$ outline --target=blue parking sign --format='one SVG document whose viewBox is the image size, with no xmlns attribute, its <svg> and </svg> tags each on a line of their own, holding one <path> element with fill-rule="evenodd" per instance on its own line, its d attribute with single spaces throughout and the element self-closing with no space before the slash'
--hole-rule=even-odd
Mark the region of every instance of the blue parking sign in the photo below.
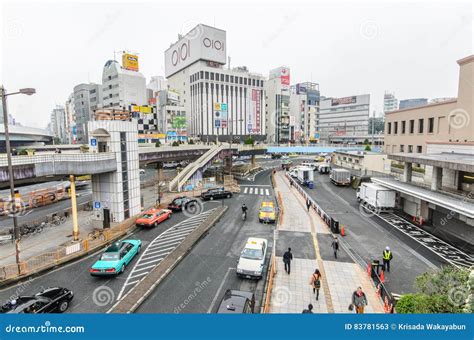
<svg viewBox="0 0 474 340">
<path fill-rule="evenodd" d="M 92 138 L 90 142 L 91 146 L 95 147 L 96 145 L 97 147 L 97 139 L 93 138 Z"/>
<path fill-rule="evenodd" d="M 98 201 L 95 201 L 94 204 L 94 208 L 96 209 L 100 209 L 101 205 L 102 204 Z"/>
</svg>

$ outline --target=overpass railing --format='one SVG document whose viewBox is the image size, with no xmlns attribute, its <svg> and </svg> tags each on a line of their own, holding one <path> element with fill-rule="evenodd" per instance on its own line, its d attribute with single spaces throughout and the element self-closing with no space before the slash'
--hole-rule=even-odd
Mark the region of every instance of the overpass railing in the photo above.
<svg viewBox="0 0 474 340">
<path fill-rule="evenodd" d="M 12 165 L 22 165 L 44 163 L 67 162 L 97 162 L 111 160 L 115 160 L 115 153 L 109 152 L 102 153 L 79 153 L 57 154 L 24 155 L 18 156 L 12 156 Z M 7 159 L 7 155 L 0 155 L 0 167 L 8 166 Z"/>
</svg>

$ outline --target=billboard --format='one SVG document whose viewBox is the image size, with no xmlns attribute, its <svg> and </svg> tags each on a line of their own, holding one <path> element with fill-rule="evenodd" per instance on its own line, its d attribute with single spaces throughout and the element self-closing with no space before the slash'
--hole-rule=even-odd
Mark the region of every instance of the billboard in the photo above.
<svg viewBox="0 0 474 340">
<path fill-rule="evenodd" d="M 133 112 L 139 112 L 149 114 L 153 113 L 153 107 L 151 106 L 143 106 L 133 105 L 130 107 L 130 111 Z"/>
<path fill-rule="evenodd" d="M 203 60 L 213 62 L 220 64 L 225 64 L 227 59 L 226 50 L 226 32 L 222 30 L 200 24 L 193 29 L 169 48 L 165 52 L 165 75 L 167 78 L 195 62 L 199 60 Z"/>
<path fill-rule="evenodd" d="M 179 93 L 175 91 L 171 90 L 168 90 L 167 93 L 167 99 L 173 101 L 179 101 Z"/>
<path fill-rule="evenodd" d="M 228 108 L 227 103 L 214 103 L 214 126 L 217 128 L 227 128 L 228 122 Z"/>
<path fill-rule="evenodd" d="M 299 94 L 303 94 L 307 93 L 307 89 L 305 85 L 301 84 L 296 84 L 296 93 Z"/>
<path fill-rule="evenodd" d="M 247 124 L 247 134 L 259 134 L 261 127 L 261 115 L 262 117 L 261 108 L 261 90 L 252 89 L 251 95 L 248 99 L 249 103 L 248 104 L 249 111 L 248 109 Z"/>
<path fill-rule="evenodd" d="M 137 71 L 139 70 L 138 61 L 138 56 L 136 55 L 125 53 L 122 56 L 122 66 L 123 68 L 128 70 Z"/>
<path fill-rule="evenodd" d="M 331 101 L 331 106 L 343 105 L 352 104 L 356 103 L 357 99 L 357 97 L 355 96 L 350 96 L 352 97 L 334 98 Z"/>
<path fill-rule="evenodd" d="M 186 126 L 186 117 L 182 116 L 174 116 L 172 120 L 171 126 L 176 129 L 184 129 Z"/>
<path fill-rule="evenodd" d="M 281 70 L 281 76 L 280 74 L 281 84 L 284 85 L 290 85 L 290 69 L 285 67 L 282 67 Z"/>
</svg>

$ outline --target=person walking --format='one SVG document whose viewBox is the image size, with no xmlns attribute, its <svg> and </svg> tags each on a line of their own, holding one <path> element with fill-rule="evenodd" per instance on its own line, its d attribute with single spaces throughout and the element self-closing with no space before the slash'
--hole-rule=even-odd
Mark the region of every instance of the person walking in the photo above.
<svg viewBox="0 0 474 340">
<path fill-rule="evenodd" d="M 359 286 L 356 291 L 353 292 L 352 297 L 352 304 L 355 308 L 356 309 L 356 313 L 360 314 L 364 314 L 364 309 L 368 304 L 366 296 L 361 287 Z"/>
<path fill-rule="evenodd" d="M 337 237 L 334 237 L 334 239 L 331 245 L 331 246 L 333 250 L 335 259 L 337 259 L 337 253 L 339 249 L 339 242 Z"/>
<path fill-rule="evenodd" d="M 290 187 L 293 187 L 293 182 L 290 178 L 290 182 L 289 180 L 290 184 Z"/>
<path fill-rule="evenodd" d="M 392 260 L 393 256 L 391 252 L 389 247 L 387 246 L 383 252 L 383 259 L 384 269 L 386 272 L 390 272 L 390 261 Z"/>
<path fill-rule="evenodd" d="M 320 299 L 319 298 L 319 291 L 321 287 L 321 274 L 319 270 L 320 269 L 316 269 L 314 273 L 312 275 L 310 283 L 313 288 L 313 293 L 316 294 L 316 300 Z"/>
<path fill-rule="evenodd" d="M 291 262 L 293 258 L 293 256 L 291 252 L 291 248 L 288 248 L 288 251 L 285 252 L 283 256 L 283 261 L 285 265 L 285 271 L 288 273 L 286 274 L 290 274 L 291 266 Z"/>
<path fill-rule="evenodd" d="M 307 309 L 305 309 L 301 312 L 304 314 L 310 313 L 308 314 L 313 314 L 312 309 L 313 309 L 313 305 L 311 304 L 309 304 Z"/>
<path fill-rule="evenodd" d="M 309 197 L 306 201 L 306 205 L 308 213 L 311 206 L 311 200 L 310 202 Z"/>
</svg>

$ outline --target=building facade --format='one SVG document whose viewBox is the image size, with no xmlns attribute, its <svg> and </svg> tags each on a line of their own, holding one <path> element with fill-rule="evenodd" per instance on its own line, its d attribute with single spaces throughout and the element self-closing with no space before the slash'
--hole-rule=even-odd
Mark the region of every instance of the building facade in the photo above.
<svg viewBox="0 0 474 340">
<path fill-rule="evenodd" d="M 265 126 L 263 118 L 265 105 L 265 100 L 263 91 L 264 79 L 261 75 L 250 73 L 246 67 L 224 68 L 227 60 L 226 31 L 200 24 L 171 46 L 165 53 L 165 72 L 168 83 L 168 88 L 177 91 L 180 95 L 180 106 L 184 107 L 188 136 L 205 141 L 241 141 L 251 136 L 256 140 L 263 140 L 265 135 Z"/>
<path fill-rule="evenodd" d="M 393 93 L 385 92 L 384 97 L 384 113 L 392 111 L 398 110 L 399 103 L 398 100 Z"/>
<path fill-rule="evenodd" d="M 102 107 L 102 88 L 101 84 L 90 83 L 86 84 L 80 84 L 74 87 L 73 93 L 74 99 L 75 128 L 76 134 L 76 143 L 81 144 L 88 144 L 88 122 L 90 121 L 95 110 Z"/>
<path fill-rule="evenodd" d="M 296 123 L 296 117 L 292 122 L 290 118 L 290 98 L 291 94 L 290 87 L 290 69 L 285 66 L 281 66 L 270 71 L 268 80 L 265 87 L 266 109 L 265 121 L 267 133 L 267 142 L 279 144 L 282 143 L 288 143 L 292 138 L 290 125 Z"/>
<path fill-rule="evenodd" d="M 69 125 L 66 113 L 64 106 L 60 105 L 56 105 L 56 107 L 52 110 L 51 115 L 51 131 L 55 140 L 55 144 L 68 144 L 68 135 Z"/>
<path fill-rule="evenodd" d="M 416 107 L 423 106 L 429 103 L 427 98 L 412 98 L 414 99 L 410 99 L 400 100 L 399 107 L 400 110 L 403 109 L 411 108 Z"/>
<path fill-rule="evenodd" d="M 316 83 L 306 82 L 304 83 L 300 83 L 290 87 L 290 129 L 294 128 L 295 132 L 290 134 L 292 140 L 304 143 L 319 141 L 319 136 L 318 125 L 320 96 L 319 85 Z M 293 126 L 292 121 L 296 122 Z"/>
<path fill-rule="evenodd" d="M 320 136 L 321 139 L 334 143 L 340 143 L 349 142 L 358 143 L 366 138 L 370 138 L 368 131 L 370 103 L 370 94 L 356 95 L 348 97 L 338 98 L 328 98 L 321 101 L 320 106 L 320 111 L 318 123 Z"/>
</svg>

